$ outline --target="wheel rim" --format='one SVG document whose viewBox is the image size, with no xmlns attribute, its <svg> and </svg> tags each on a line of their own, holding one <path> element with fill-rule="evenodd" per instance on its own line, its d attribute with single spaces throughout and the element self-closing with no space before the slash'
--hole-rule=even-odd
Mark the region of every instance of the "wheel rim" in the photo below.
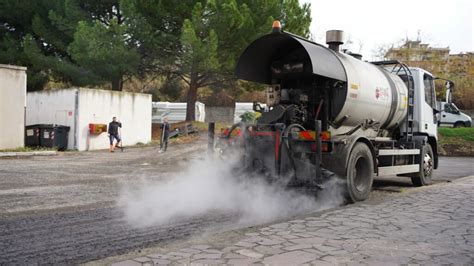
<svg viewBox="0 0 474 266">
<path fill-rule="evenodd" d="M 433 168 L 433 161 L 431 155 L 428 153 L 426 153 L 424 157 L 424 161 L 423 166 L 424 176 L 427 177 L 431 175 Z"/>
<path fill-rule="evenodd" d="M 364 157 L 360 157 L 358 158 L 357 158 L 355 166 L 353 170 L 354 184 L 355 189 L 360 192 L 364 192 L 367 188 L 368 185 L 366 181 L 369 175 L 370 175 L 369 171 L 368 162 L 366 158 Z"/>
</svg>

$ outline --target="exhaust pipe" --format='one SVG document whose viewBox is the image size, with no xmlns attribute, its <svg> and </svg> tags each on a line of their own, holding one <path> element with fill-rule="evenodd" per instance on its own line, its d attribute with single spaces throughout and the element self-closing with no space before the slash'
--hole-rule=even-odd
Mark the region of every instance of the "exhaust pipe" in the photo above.
<svg viewBox="0 0 474 266">
<path fill-rule="evenodd" d="M 344 32 L 341 30 L 330 30 L 326 32 L 326 42 L 329 46 L 329 50 L 330 49 L 336 52 L 340 52 L 340 44 L 341 46 L 344 42 L 343 43 Z"/>
</svg>

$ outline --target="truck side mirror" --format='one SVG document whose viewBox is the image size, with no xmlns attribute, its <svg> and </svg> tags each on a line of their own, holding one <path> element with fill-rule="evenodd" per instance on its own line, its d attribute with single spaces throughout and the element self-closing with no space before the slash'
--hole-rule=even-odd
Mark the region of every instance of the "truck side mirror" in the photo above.
<svg viewBox="0 0 474 266">
<path fill-rule="evenodd" d="M 436 80 L 443 80 L 445 81 L 445 85 L 446 91 L 445 100 L 447 103 L 451 103 L 452 101 L 452 92 L 454 92 L 454 87 L 455 85 L 453 81 L 444 78 L 438 77 L 433 78 Z"/>
<path fill-rule="evenodd" d="M 454 88 L 454 82 L 453 82 L 449 80 L 447 80 L 445 84 L 445 87 L 448 89 L 453 90 Z"/>
</svg>

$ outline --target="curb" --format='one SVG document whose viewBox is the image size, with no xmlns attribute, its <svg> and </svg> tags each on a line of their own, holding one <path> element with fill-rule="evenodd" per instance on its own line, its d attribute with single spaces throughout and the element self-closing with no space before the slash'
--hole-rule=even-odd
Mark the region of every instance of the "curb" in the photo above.
<svg viewBox="0 0 474 266">
<path fill-rule="evenodd" d="M 36 156 L 54 156 L 58 154 L 58 152 L 56 151 L 34 151 L 30 152 L 0 152 L 0 158 L 3 157 L 17 157 Z"/>
</svg>

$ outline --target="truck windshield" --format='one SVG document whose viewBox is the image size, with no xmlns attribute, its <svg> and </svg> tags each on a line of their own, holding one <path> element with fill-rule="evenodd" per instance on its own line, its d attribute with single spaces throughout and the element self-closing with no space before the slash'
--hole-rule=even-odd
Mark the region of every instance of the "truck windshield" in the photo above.
<svg viewBox="0 0 474 266">
<path fill-rule="evenodd" d="M 458 113 L 459 111 L 459 109 L 452 103 L 449 103 L 445 104 L 445 111 L 449 113 Z"/>
<path fill-rule="evenodd" d="M 453 103 L 451 103 L 452 107 L 454 111 L 459 112 L 459 108 L 457 108 L 457 106 Z"/>
</svg>

